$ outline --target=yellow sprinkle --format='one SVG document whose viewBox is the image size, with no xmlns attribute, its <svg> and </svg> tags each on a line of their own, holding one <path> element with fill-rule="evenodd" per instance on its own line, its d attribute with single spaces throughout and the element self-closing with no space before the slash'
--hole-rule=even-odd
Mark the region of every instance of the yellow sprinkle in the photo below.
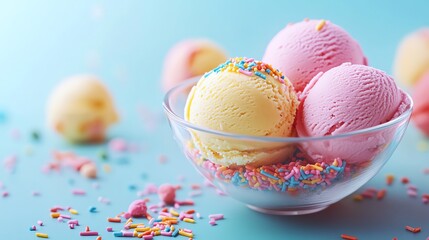
<svg viewBox="0 0 429 240">
<path fill-rule="evenodd" d="M 175 217 L 162 217 L 161 219 L 162 221 L 173 220 L 177 220 L 177 218 Z"/>
<path fill-rule="evenodd" d="M 151 230 L 155 232 L 161 230 L 159 228 L 155 227 L 151 229 Z"/>
<path fill-rule="evenodd" d="M 139 228 L 144 227 L 144 224 L 142 223 L 135 223 L 131 224 L 127 227 L 130 228 Z"/>
<path fill-rule="evenodd" d="M 135 228 L 134 231 L 139 232 L 145 232 L 150 230 L 150 227 L 145 227 L 143 228 Z"/>
<path fill-rule="evenodd" d="M 195 223 L 195 220 L 190 218 L 184 218 L 183 221 L 186 222 L 191 223 Z"/>
<path fill-rule="evenodd" d="M 423 140 L 419 142 L 417 146 L 417 150 L 421 152 L 425 152 L 425 151 L 429 150 L 429 142 Z"/>
<path fill-rule="evenodd" d="M 131 219 L 130 217 L 126 222 L 125 224 L 132 223 L 133 221 L 132 217 Z"/>
<path fill-rule="evenodd" d="M 69 209 L 69 211 L 71 214 L 78 215 L 78 211 L 74 209 Z"/>
<path fill-rule="evenodd" d="M 303 183 L 308 184 L 314 184 L 320 181 L 320 179 L 316 179 L 312 180 L 311 181 L 309 180 L 302 180 Z"/>
<path fill-rule="evenodd" d="M 171 208 L 170 207 L 169 213 L 174 216 L 178 217 L 179 215 L 179 213 L 173 209 Z"/>
<path fill-rule="evenodd" d="M 358 194 L 359 195 L 356 195 L 352 198 L 356 201 L 362 201 L 363 200 L 363 196 Z"/>
<path fill-rule="evenodd" d="M 322 171 L 323 171 L 323 168 L 315 165 L 310 165 L 311 167 L 317 170 Z"/>
<path fill-rule="evenodd" d="M 58 218 L 60 215 L 60 213 L 54 213 L 56 212 L 52 213 L 51 212 L 51 217 L 54 218 Z"/>
<path fill-rule="evenodd" d="M 36 233 L 35 235 L 40 238 L 49 238 L 48 234 L 42 233 Z"/>
<path fill-rule="evenodd" d="M 338 162 L 337 159 L 334 159 L 333 166 L 338 166 Z"/>
<path fill-rule="evenodd" d="M 179 234 L 186 237 L 192 238 L 193 236 L 193 234 L 191 233 L 186 232 L 181 230 L 179 230 Z"/>
<path fill-rule="evenodd" d="M 172 226 L 171 224 L 170 230 L 172 233 L 175 229 L 173 225 Z"/>
<path fill-rule="evenodd" d="M 159 230 L 157 231 L 155 231 L 154 234 L 155 236 L 159 236 L 161 234 Z"/>
<path fill-rule="evenodd" d="M 321 20 L 316 26 L 316 30 L 318 31 L 323 30 L 321 29 L 325 26 L 326 22 L 325 20 Z"/>
<path fill-rule="evenodd" d="M 103 167 L 104 172 L 109 173 L 111 172 L 111 168 L 109 164 L 104 164 Z"/>
</svg>

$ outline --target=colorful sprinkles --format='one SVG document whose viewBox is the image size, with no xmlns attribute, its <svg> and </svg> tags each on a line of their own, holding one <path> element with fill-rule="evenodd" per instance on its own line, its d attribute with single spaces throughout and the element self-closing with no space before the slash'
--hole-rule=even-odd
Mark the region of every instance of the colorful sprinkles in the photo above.
<svg viewBox="0 0 429 240">
<path fill-rule="evenodd" d="M 284 76 L 281 71 L 272 67 L 270 64 L 262 63 L 264 62 L 254 60 L 253 58 L 239 57 L 234 57 L 236 58 L 231 58 L 211 71 L 206 73 L 203 77 L 207 77 L 213 73 L 217 73 L 226 71 L 229 72 L 233 72 L 243 74 L 250 77 L 254 75 L 259 77 L 265 80 L 268 75 L 272 77 L 282 83 L 284 83 Z"/>
<path fill-rule="evenodd" d="M 222 181 L 241 187 L 264 191 L 290 192 L 294 192 L 299 189 L 306 189 L 311 190 L 320 187 L 325 187 L 330 185 L 341 176 L 345 173 L 350 172 L 350 168 L 346 166 L 346 162 L 339 159 L 335 159 L 330 163 L 323 162 L 319 163 L 308 163 L 299 151 L 294 154 L 293 161 L 258 167 L 254 167 L 249 165 L 231 168 L 214 163 L 202 157 L 198 149 L 190 148 L 188 151 L 189 156 L 201 167 L 210 173 L 210 175 Z"/>
</svg>

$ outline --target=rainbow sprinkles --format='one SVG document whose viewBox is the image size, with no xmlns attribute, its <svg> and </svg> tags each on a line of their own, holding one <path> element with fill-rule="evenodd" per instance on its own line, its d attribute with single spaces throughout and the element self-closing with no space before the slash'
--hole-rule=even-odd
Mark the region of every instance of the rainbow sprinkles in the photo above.
<svg viewBox="0 0 429 240">
<path fill-rule="evenodd" d="M 257 76 L 263 79 L 266 79 L 266 74 L 271 76 L 275 79 L 282 83 L 284 83 L 285 78 L 281 71 L 272 67 L 270 64 L 262 63 L 264 62 L 254 60 L 253 58 L 239 57 L 234 57 L 236 58 L 231 58 L 211 71 L 206 73 L 203 77 L 205 78 L 209 76 L 210 74 L 215 73 L 224 72 L 222 71 L 234 72 L 246 75 L 247 76 Z"/>
</svg>

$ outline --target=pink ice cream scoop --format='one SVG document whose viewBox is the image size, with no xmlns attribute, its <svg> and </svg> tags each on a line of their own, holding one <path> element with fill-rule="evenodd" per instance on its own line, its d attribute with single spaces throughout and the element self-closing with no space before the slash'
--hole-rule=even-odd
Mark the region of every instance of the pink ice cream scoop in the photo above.
<svg viewBox="0 0 429 240">
<path fill-rule="evenodd" d="M 158 187 L 158 195 L 161 201 L 168 205 L 172 205 L 175 203 L 176 193 L 176 187 L 170 184 L 164 184 Z"/>
<path fill-rule="evenodd" d="M 128 211 L 124 216 L 125 218 L 136 217 L 134 218 L 146 217 L 147 213 L 147 209 L 146 202 L 145 200 L 135 200 L 129 206 Z"/>
<path fill-rule="evenodd" d="M 429 94 L 428 96 L 429 88 L 429 72 L 427 72 L 417 83 L 414 90 L 412 97 L 414 101 L 414 108 L 412 116 L 412 120 L 416 127 L 420 129 L 428 138 L 429 136 Z"/>
<path fill-rule="evenodd" d="M 384 72 L 368 66 L 346 63 L 325 72 L 318 74 L 307 86 L 300 97 L 301 101 L 296 120 L 296 127 L 299 137 L 316 136 L 332 136 L 372 127 L 389 121 L 406 111 L 410 106 L 405 94 L 396 85 L 393 79 Z M 338 158 L 354 163 L 372 160 L 373 156 L 380 151 L 393 136 L 391 130 L 382 130 L 377 132 L 371 132 L 340 140 L 335 139 L 318 142 L 304 146 L 311 157 L 317 161 Z"/>
<path fill-rule="evenodd" d="M 290 24 L 278 33 L 271 41 L 266 49 L 263 61 L 271 64 L 281 70 L 286 77 L 293 83 L 296 91 L 301 92 L 312 78 L 320 72 L 324 72 L 343 63 L 348 62 L 355 64 L 360 64 L 367 65 L 367 60 L 360 46 L 348 33 L 338 26 L 328 21 L 322 20 L 309 20 L 296 23 Z"/>
</svg>

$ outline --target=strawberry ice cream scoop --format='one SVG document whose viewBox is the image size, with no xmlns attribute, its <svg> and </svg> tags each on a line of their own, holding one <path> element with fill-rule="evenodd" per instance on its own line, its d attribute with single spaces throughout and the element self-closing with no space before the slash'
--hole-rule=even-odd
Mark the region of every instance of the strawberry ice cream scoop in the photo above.
<svg viewBox="0 0 429 240">
<path fill-rule="evenodd" d="M 146 201 L 144 200 L 135 200 L 129 205 L 128 212 L 124 214 L 126 218 L 135 217 L 135 218 L 144 217 L 147 215 L 147 210 Z"/>
<path fill-rule="evenodd" d="M 315 136 L 333 136 L 376 126 L 387 122 L 400 115 L 408 109 L 410 104 L 404 92 L 399 89 L 392 78 L 382 71 L 368 66 L 346 63 L 316 76 L 307 86 L 301 95 L 301 103 L 299 107 L 296 122 L 297 133 L 300 137 Z M 375 154 L 385 146 L 393 136 L 391 130 L 379 131 L 366 133 L 340 141 L 335 139 L 314 143 L 304 147 L 312 158 L 318 160 L 334 159 L 338 157 L 352 163 L 371 160 Z"/>
<path fill-rule="evenodd" d="M 158 195 L 161 201 L 163 201 L 165 204 L 172 205 L 175 203 L 176 193 L 176 187 L 170 184 L 164 184 L 158 187 Z"/>
<path fill-rule="evenodd" d="M 428 96 L 429 88 L 429 72 L 427 72 L 418 82 L 415 87 L 412 97 L 414 101 L 414 110 L 411 118 L 416 127 L 420 129 L 428 138 L 429 136 L 429 94 Z"/>
<path fill-rule="evenodd" d="M 308 20 L 297 23 L 290 24 L 278 33 L 271 41 L 267 47 L 262 61 L 271 64 L 275 67 L 279 68 L 283 73 L 294 85 L 296 91 L 301 92 L 312 78 L 320 72 L 324 72 L 343 63 L 348 62 L 367 65 L 367 60 L 359 44 L 344 30 L 340 27 L 328 21 L 322 20 Z"/>
</svg>

